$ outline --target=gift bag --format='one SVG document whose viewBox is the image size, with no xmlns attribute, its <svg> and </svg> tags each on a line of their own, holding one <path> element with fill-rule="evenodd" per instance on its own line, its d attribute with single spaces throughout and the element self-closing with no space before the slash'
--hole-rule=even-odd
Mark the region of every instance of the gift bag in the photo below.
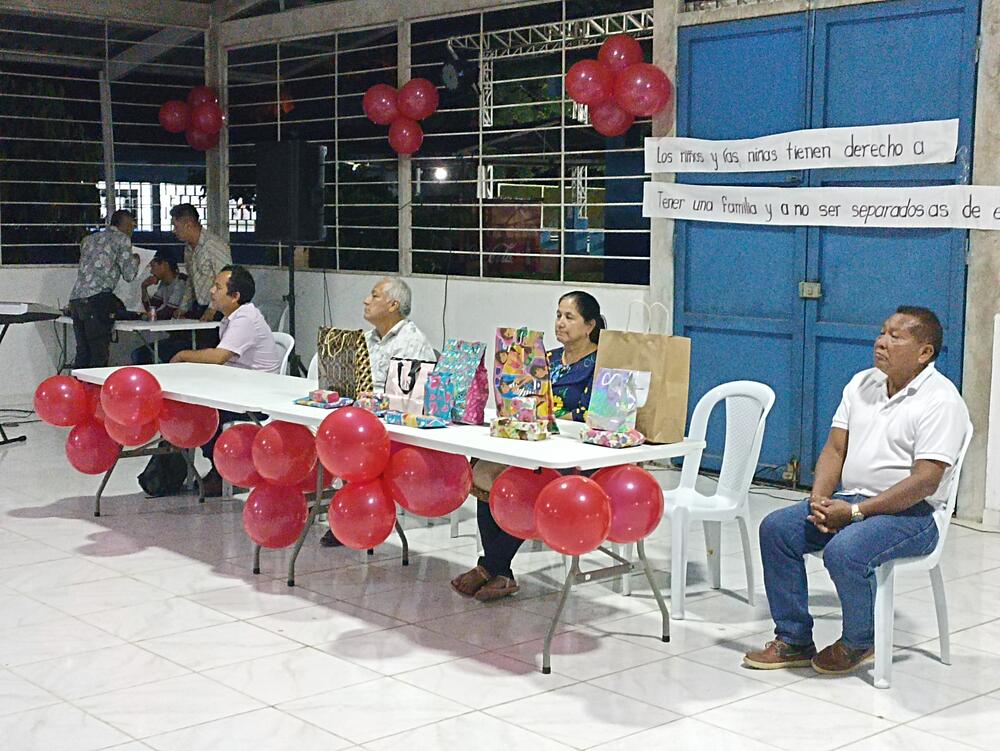
<svg viewBox="0 0 1000 751">
<path fill-rule="evenodd" d="M 435 362 L 404 358 L 390 358 L 384 392 L 389 404 L 390 410 L 417 415 L 424 415 L 424 397 L 427 380 L 435 366 Z"/>
<path fill-rule="evenodd" d="M 488 384 L 484 360 L 486 349 L 485 343 L 449 339 L 434 370 L 438 374 L 450 374 L 453 393 L 451 417 L 452 422 L 463 424 L 482 424 L 486 404 L 488 400 Z"/>
<path fill-rule="evenodd" d="M 338 391 L 342 397 L 355 398 L 359 392 L 373 392 L 372 377 L 368 350 L 362 330 L 348 330 L 329 327 L 320 327 L 318 337 L 319 372 L 318 381 L 319 388 Z"/>
<path fill-rule="evenodd" d="M 498 417 L 517 417 L 519 422 L 523 422 L 525 399 L 529 400 L 534 413 L 533 419 L 545 423 L 550 432 L 556 432 L 551 381 L 548 361 L 543 342 L 543 332 L 529 330 L 525 328 L 498 328 L 496 336 L 496 345 L 494 369 L 494 391 Z"/>
<path fill-rule="evenodd" d="M 428 375 L 424 393 L 424 414 L 450 421 L 452 417 L 454 398 L 454 386 L 451 373 L 443 373 L 436 370 Z"/>
<path fill-rule="evenodd" d="M 601 330 L 595 370 L 608 369 L 643 371 L 651 373 L 648 396 L 644 406 L 638 409 L 635 428 L 646 437 L 648 443 L 673 443 L 684 439 L 687 413 L 691 342 L 688 338 L 660 334 L 610 330 Z"/>
<path fill-rule="evenodd" d="M 628 370 L 603 368 L 597 371 L 594 379 L 589 406 L 585 414 L 585 421 L 590 429 L 613 432 L 634 430 L 636 426 L 637 410 L 646 404 L 652 373 Z"/>
</svg>

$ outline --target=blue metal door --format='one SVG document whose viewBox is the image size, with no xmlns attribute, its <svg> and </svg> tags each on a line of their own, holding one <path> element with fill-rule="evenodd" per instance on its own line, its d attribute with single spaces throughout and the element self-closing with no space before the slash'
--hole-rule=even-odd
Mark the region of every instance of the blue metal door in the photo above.
<svg viewBox="0 0 1000 751">
<path fill-rule="evenodd" d="M 965 280 L 964 231 L 862 230 L 850 228 L 783 228 L 677 222 L 675 236 L 675 328 L 692 339 L 691 403 L 717 383 L 746 377 L 769 383 L 778 395 L 764 441 L 759 476 L 774 476 L 792 459 L 801 460 L 800 479 L 807 484 L 844 384 L 854 372 L 871 365 L 871 344 L 882 320 L 899 304 L 921 304 L 936 310 L 946 328 L 945 349 L 938 366 L 958 383 L 960 379 Z M 683 29 L 680 33 L 678 67 L 678 135 L 708 138 L 739 138 L 802 128 L 960 118 L 960 156 L 956 164 L 888 169 L 823 170 L 745 175 L 685 175 L 684 181 L 699 183 L 808 186 L 941 184 L 967 181 L 971 142 L 977 0 L 904 0 Z M 823 296 L 818 300 L 798 299 L 798 282 L 807 279 L 822 282 Z M 710 454 L 717 456 L 722 445 L 721 418 L 709 431 Z"/>
</svg>

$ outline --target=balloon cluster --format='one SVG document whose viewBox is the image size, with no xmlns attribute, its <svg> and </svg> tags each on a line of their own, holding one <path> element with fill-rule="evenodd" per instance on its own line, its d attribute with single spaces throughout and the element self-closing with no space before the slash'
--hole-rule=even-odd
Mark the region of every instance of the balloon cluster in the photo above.
<svg viewBox="0 0 1000 751">
<path fill-rule="evenodd" d="M 117 460 L 123 446 L 141 446 L 152 440 L 158 433 L 171 444 L 180 448 L 194 448 L 207 442 L 216 433 L 219 417 L 216 409 L 164 399 L 160 385 L 154 376 L 142 368 L 126 367 L 114 371 L 100 388 L 63 375 L 49 377 L 37 387 L 34 397 L 34 408 L 40 419 L 51 425 L 72 428 L 66 443 L 67 458 L 74 468 L 85 474 L 101 474 L 112 468 Z"/>
<path fill-rule="evenodd" d="M 364 95 L 362 105 L 365 115 L 373 122 L 380 125 L 389 125 L 389 144 L 398 154 L 408 155 L 417 151 L 422 144 L 424 133 L 418 121 L 425 119 L 437 110 L 439 103 L 439 96 L 436 86 L 426 78 L 415 78 L 406 83 L 398 90 L 387 84 L 377 84 L 370 87 Z"/>
<path fill-rule="evenodd" d="M 645 538 L 657 527 L 663 515 L 663 495 L 660 486 L 650 473 L 634 464 L 601 469 L 590 478 L 579 476 L 561 476 L 553 470 L 544 469 L 537 472 L 518 468 L 510 468 L 501 473 L 492 486 L 489 501 L 491 511 L 498 525 L 510 534 L 523 539 L 541 539 L 551 548 L 565 555 L 582 555 L 595 549 L 607 540 L 617 543 L 631 543 Z"/>
<path fill-rule="evenodd" d="M 673 94 L 673 86 L 668 76 L 656 66 L 645 62 L 640 44 L 631 35 L 619 34 L 607 38 L 601 47 L 597 59 L 584 59 L 572 65 L 565 75 L 565 90 L 575 102 L 588 106 L 591 123 L 597 132 L 608 137 L 623 135 L 633 124 L 635 117 L 646 117 L 657 114 L 669 104 Z"/>
<path fill-rule="evenodd" d="M 199 151 L 205 151 L 215 147 L 218 143 L 220 131 L 227 118 L 218 103 L 218 94 L 213 88 L 206 86 L 196 86 L 189 91 L 186 102 L 178 100 L 171 100 L 162 105 L 159 111 L 159 122 L 164 129 L 171 133 L 185 132 L 188 145 Z"/>
<path fill-rule="evenodd" d="M 451 513 L 465 501 L 471 487 L 471 469 L 465 457 L 411 447 L 392 447 L 385 426 L 373 413 L 351 406 L 333 411 L 322 422 L 314 438 L 309 428 L 277 420 L 263 427 L 243 423 L 224 430 L 214 449 L 214 463 L 221 476 L 235 485 L 254 488 L 244 508 L 244 526 L 251 539 L 265 547 L 278 548 L 292 544 L 302 532 L 307 518 L 307 506 L 304 494 L 317 488 L 317 460 L 326 471 L 327 488 L 334 477 L 345 483 L 333 496 L 328 511 L 329 526 L 340 541 L 351 548 L 368 549 L 383 543 L 393 531 L 396 517 L 395 502 L 416 515 L 441 516 Z"/>
</svg>

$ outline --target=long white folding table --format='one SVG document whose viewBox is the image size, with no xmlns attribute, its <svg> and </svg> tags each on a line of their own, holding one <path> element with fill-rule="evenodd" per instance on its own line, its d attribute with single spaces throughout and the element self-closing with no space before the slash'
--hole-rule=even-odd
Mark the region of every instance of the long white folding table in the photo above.
<svg viewBox="0 0 1000 751">
<path fill-rule="evenodd" d="M 154 362 L 159 363 L 158 344 L 160 340 L 154 335 L 176 331 L 191 331 L 192 349 L 196 348 L 196 330 L 217 329 L 220 324 L 216 321 L 204 322 L 196 319 L 170 318 L 155 321 L 145 320 L 117 320 L 112 331 L 137 333 L 144 343 L 151 348 L 154 354 Z M 62 315 L 54 320 L 57 330 L 57 337 L 60 347 L 60 358 L 59 373 L 70 367 L 67 362 L 68 352 L 68 333 L 74 323 L 70 316 Z"/>
<path fill-rule="evenodd" d="M 544 441 L 532 442 L 491 437 L 487 426 L 455 425 L 440 429 L 421 429 L 390 425 L 386 426 L 392 440 L 399 443 L 477 458 L 528 469 L 547 468 L 580 472 L 624 464 L 670 459 L 705 449 L 704 441 L 685 440 L 674 444 L 646 445 L 624 449 L 613 449 L 581 443 L 576 437 L 580 424 L 560 421 L 561 434 Z M 143 366 L 159 380 L 165 398 L 236 412 L 263 412 L 271 418 L 300 424 L 315 429 L 330 414 L 327 410 L 294 404 L 294 400 L 307 394 L 310 387 L 306 379 L 221 366 L 186 363 Z M 637 562 L 629 561 L 604 546 L 598 549 L 616 562 L 601 569 L 581 571 L 579 556 L 573 556 L 554 617 L 545 641 L 543 656 L 543 672 L 549 673 L 551 642 L 572 585 L 610 579 L 631 573 L 641 567 L 651 587 L 662 615 L 662 639 L 669 642 L 669 615 L 644 551 L 643 540 L 636 543 Z M 290 564 L 288 585 L 294 586 L 294 561 L 311 523 L 322 509 L 322 494 L 318 493 L 310 511 L 309 523 L 298 542 Z M 116 368 L 75 369 L 72 374 L 83 381 L 100 385 Z M 405 535 L 397 523 L 403 546 L 404 566 L 407 552 Z M 97 500 L 112 471 L 105 476 Z M 136 456 L 142 449 L 122 455 Z M 255 560 L 255 574 L 260 570 Z"/>
</svg>

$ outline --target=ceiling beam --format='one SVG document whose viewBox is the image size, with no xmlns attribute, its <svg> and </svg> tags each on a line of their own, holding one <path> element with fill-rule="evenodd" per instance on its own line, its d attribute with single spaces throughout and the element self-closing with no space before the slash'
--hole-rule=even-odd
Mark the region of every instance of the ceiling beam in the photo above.
<svg viewBox="0 0 1000 751">
<path fill-rule="evenodd" d="M 394 25 L 401 21 L 487 10 L 499 10 L 505 8 L 535 4 L 538 0 L 427 0 L 421 3 L 410 0 L 383 0 L 377 3 L 370 0 L 339 0 L 251 18 L 222 22 L 221 43 L 227 49 L 261 43 L 314 36 L 346 30 L 385 25 Z"/>
<path fill-rule="evenodd" d="M 119 54 L 109 61 L 109 80 L 119 80 L 137 68 L 153 61 L 173 48 L 188 43 L 203 33 L 200 29 L 169 27 L 157 32 Z M 266 0 L 216 0 L 211 6 L 213 19 L 224 20 L 232 16 L 263 4 Z"/>
<path fill-rule="evenodd" d="M 86 2 L 69 2 L 65 0 L 0 0 L 0 11 L 9 11 L 40 16 L 56 16 L 115 21 L 157 26 L 177 26 L 202 29 L 208 28 L 212 6 L 184 0 L 90 0 Z"/>
</svg>

